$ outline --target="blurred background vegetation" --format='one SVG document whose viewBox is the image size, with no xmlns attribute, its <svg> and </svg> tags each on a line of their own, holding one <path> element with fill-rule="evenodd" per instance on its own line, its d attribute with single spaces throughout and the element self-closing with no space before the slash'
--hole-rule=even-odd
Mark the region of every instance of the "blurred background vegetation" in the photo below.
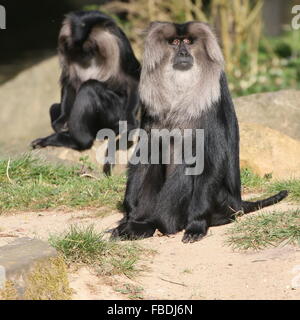
<svg viewBox="0 0 300 320">
<path fill-rule="evenodd" d="M 32 43 L 31 48 L 38 51 L 41 57 L 52 54 L 63 13 L 82 8 L 86 10 L 101 10 L 113 16 L 128 36 L 139 59 L 142 55 L 144 32 L 150 21 L 157 20 L 180 22 L 192 20 L 198 20 L 210 23 L 214 28 L 217 34 L 224 53 L 230 86 L 234 96 L 240 96 L 258 92 L 275 91 L 288 88 L 300 88 L 300 30 L 294 32 L 291 27 L 292 14 L 290 9 L 298 2 L 291 0 L 169 0 L 123 0 L 99 1 L 95 0 L 85 1 L 76 0 L 56 1 L 58 6 L 55 10 L 54 1 L 50 2 L 46 0 L 43 4 L 43 8 L 34 6 L 28 14 L 25 27 L 20 31 L 19 20 L 23 15 L 20 10 L 16 12 L 14 27 L 20 32 L 28 30 L 31 37 L 28 37 L 28 33 L 22 38 L 26 49 L 15 50 L 16 58 L 7 50 L 8 58 L 5 54 L 5 47 L 0 56 L 0 64 L 7 66 L 18 58 L 26 61 L 22 52 L 29 52 L 26 43 Z M 35 13 L 39 19 L 32 25 L 27 19 L 33 17 Z M 10 32 L 9 17 L 8 17 L 7 36 Z M 4 75 L 0 80 L 5 82 L 8 77 Z M 41 54 L 42 49 L 47 49 L 45 54 Z M 42 33 L 35 38 L 36 31 Z M 26 2 L 27 9 L 30 4 L 30 0 Z M 10 23 L 13 31 L 13 17 Z M 47 12 L 46 17 L 43 18 L 43 12 Z M 7 37 L 8 44 L 12 37 Z M 4 31 L 0 30 L 0 37 Z M 11 12 L 7 9 L 7 13 Z"/>
</svg>

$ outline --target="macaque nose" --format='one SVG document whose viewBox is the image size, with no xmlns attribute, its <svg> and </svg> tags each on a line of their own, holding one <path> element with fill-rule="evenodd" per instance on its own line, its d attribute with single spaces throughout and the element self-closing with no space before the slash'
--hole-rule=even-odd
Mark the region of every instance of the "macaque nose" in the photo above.
<svg viewBox="0 0 300 320">
<path fill-rule="evenodd" d="M 187 57 L 189 54 L 187 50 L 180 50 L 179 55 L 179 56 L 183 57 Z"/>
</svg>

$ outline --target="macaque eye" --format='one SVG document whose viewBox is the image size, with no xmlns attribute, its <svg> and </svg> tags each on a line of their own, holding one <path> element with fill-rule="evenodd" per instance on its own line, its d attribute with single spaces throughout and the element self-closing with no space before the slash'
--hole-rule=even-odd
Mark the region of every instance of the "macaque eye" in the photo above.
<svg viewBox="0 0 300 320">
<path fill-rule="evenodd" d="M 178 46 L 180 44 L 180 40 L 178 39 L 174 39 L 170 41 L 170 44 Z"/>
<path fill-rule="evenodd" d="M 182 40 L 184 41 L 183 42 L 186 44 L 192 44 L 192 40 L 187 38 L 186 38 Z"/>
</svg>

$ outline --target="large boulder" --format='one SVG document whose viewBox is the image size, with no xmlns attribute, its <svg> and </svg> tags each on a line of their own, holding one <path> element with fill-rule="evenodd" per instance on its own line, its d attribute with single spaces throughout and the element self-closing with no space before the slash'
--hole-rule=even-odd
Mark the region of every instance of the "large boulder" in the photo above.
<svg viewBox="0 0 300 320">
<path fill-rule="evenodd" d="M 275 92 L 255 94 L 234 99 L 235 107 L 239 121 L 244 122 L 255 123 L 263 125 L 275 130 L 277 130 L 295 139 L 300 139 L 300 91 L 296 90 L 284 90 Z"/>
<path fill-rule="evenodd" d="M 50 124 L 49 113 L 48 111 L 51 104 L 60 100 L 60 91 L 58 82 L 60 74 L 59 65 L 57 57 L 53 57 L 42 62 L 24 71 L 14 78 L 0 87 L 0 101 L 1 107 L 0 126 L 1 130 L 0 139 L 0 155 L 11 153 L 27 151 L 30 143 L 33 139 L 49 134 L 52 130 Z"/>
<path fill-rule="evenodd" d="M 249 123 L 240 123 L 240 159 L 241 167 L 246 167 L 251 169 L 256 173 L 261 176 L 268 174 L 272 174 L 272 177 L 281 179 L 300 178 L 300 141 L 292 138 L 278 131 L 257 124 Z"/>
<path fill-rule="evenodd" d="M 19 238 L 6 245 L 0 247 L 0 300 L 63 300 L 71 298 L 72 292 L 69 286 L 66 264 L 58 254 L 55 249 L 51 247 L 48 243 L 38 239 L 24 238 Z"/>
</svg>

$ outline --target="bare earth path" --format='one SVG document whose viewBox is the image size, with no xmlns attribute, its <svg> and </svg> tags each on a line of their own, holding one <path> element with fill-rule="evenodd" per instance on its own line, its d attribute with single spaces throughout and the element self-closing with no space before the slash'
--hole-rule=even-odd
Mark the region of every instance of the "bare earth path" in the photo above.
<svg viewBox="0 0 300 320">
<path fill-rule="evenodd" d="M 142 246 L 155 250 L 156 254 L 147 256 L 140 266 L 143 271 L 133 279 L 129 279 L 124 276 L 118 276 L 107 278 L 99 277 L 86 267 L 70 272 L 70 282 L 75 291 L 73 299 L 127 299 L 128 295 L 121 294 L 118 289 L 126 284 L 143 288 L 142 295 L 144 299 L 300 299 L 300 248 L 287 245 L 255 252 L 242 253 L 233 251 L 225 242 L 227 238 L 225 234 L 230 225 L 210 228 L 209 235 L 199 242 L 192 244 L 185 244 L 181 242 L 182 233 L 169 237 L 156 236 L 151 238 L 138 241 Z M 72 224 L 89 225 L 93 223 L 98 231 L 113 227 L 122 216 L 117 212 L 103 218 L 98 217 L 92 212 L 86 210 L 73 212 L 51 211 L 36 213 L 21 213 L 0 216 L 0 245 L 7 243 L 16 237 L 25 236 L 36 237 L 47 240 L 50 234 L 64 231 Z M 264 210 L 289 209 L 295 208 L 285 202 Z M 299 285 L 294 289 L 295 283 Z"/>
</svg>

